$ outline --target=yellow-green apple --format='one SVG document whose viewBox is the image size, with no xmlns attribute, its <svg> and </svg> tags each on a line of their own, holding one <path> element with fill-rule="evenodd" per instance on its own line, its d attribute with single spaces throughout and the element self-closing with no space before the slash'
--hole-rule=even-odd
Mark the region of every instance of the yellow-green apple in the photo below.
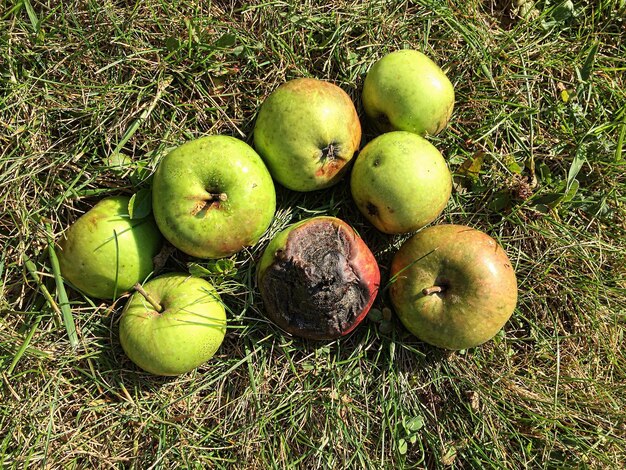
<svg viewBox="0 0 626 470">
<path fill-rule="evenodd" d="M 62 276 L 74 286 L 91 297 L 103 299 L 113 299 L 128 291 L 138 282 L 144 281 L 154 270 L 153 260 L 162 245 L 162 237 L 152 217 L 130 219 L 128 207 L 130 199 L 124 195 L 104 198 L 71 225 L 64 233 L 59 243 L 58 257 Z"/>
<path fill-rule="evenodd" d="M 517 282 L 513 267 L 503 248 L 492 238 L 483 232 L 466 226 L 444 224 L 426 228 L 407 240 L 395 255 L 392 262 L 390 296 L 397 315 L 408 330 L 422 340 L 437 347 L 454 350 L 467 349 L 481 344 L 491 339 L 506 323 L 514 311 L 517 301 Z"/>
<path fill-rule="evenodd" d="M 186 142 L 167 154 L 159 164 L 152 183 L 152 201 L 154 216 L 160 230 L 169 242 L 183 252 L 198 258 L 219 258 L 232 255 L 246 247 L 254 245 L 269 226 L 275 212 L 276 196 L 274 185 L 266 166 L 254 149 L 241 140 L 229 136 L 213 135 Z"/>
<path fill-rule="evenodd" d="M 367 73 L 363 86 L 362 97 L 363 106 L 368 118 L 380 132 L 403 130 L 423 135 L 428 134 L 435 135 L 445 128 L 452 114 L 455 99 L 453 86 L 444 72 L 428 57 L 419 51 L 407 49 L 389 53 L 376 62 Z"/>
<path fill-rule="evenodd" d="M 384 233 L 395 234 L 412 232 L 428 224 L 437 218 L 446 206 L 451 194 L 452 184 L 451 174 L 441 153 L 429 142 L 419 135 L 404 131 L 395 131 L 378 136 L 364 147 L 356 159 L 352 170 L 350 183 L 352 196 L 358 208 L 373 225 Z"/>
<path fill-rule="evenodd" d="M 142 286 L 136 286 L 137 290 L 128 301 L 123 311 L 119 324 L 120 343 L 127 356 L 140 368 L 155 375 L 169 376 L 182 374 L 196 368 L 211 358 L 223 342 L 227 325 L 225 309 L 218 293 L 211 283 L 203 279 L 190 276 L 184 273 L 170 273 L 152 279 Z"/>
<path fill-rule="evenodd" d="M 254 130 L 254 144 L 256 149 L 267 164 L 274 179 L 283 186 L 296 191 L 311 191 L 328 187 L 338 182 L 359 147 L 361 138 L 361 127 L 357 112 L 349 95 L 338 86 L 323 80 L 308 78 L 302 78 L 289 81 L 281 85 L 265 99 L 259 111 Z"/>
<path fill-rule="evenodd" d="M 301 221 L 288 227 L 273 238 L 264 252 L 257 269 L 257 279 L 267 316 L 282 329 L 294 335 L 310 339 L 334 339 L 352 332 L 367 314 L 378 292 L 380 280 L 378 265 L 371 251 L 350 225 L 336 217 L 318 216 Z"/>
</svg>

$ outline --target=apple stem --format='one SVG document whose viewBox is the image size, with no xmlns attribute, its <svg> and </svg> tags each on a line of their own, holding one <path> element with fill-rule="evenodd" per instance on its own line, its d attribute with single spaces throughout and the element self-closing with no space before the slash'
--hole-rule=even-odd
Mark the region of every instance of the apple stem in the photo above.
<svg viewBox="0 0 626 470">
<path fill-rule="evenodd" d="M 145 291 L 141 285 L 141 284 L 137 283 L 134 285 L 134 289 L 148 301 L 154 308 L 158 313 L 162 313 L 163 309 L 162 305 L 147 292 Z"/>
<path fill-rule="evenodd" d="M 426 295 L 430 295 L 436 293 L 442 292 L 443 290 L 444 289 L 440 286 L 430 286 L 432 287 L 425 288 L 422 290 L 422 294 L 426 296 Z"/>
</svg>

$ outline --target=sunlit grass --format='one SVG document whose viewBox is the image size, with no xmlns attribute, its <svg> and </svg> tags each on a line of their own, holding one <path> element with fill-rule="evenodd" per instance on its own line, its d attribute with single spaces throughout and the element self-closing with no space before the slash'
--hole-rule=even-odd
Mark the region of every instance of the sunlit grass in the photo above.
<svg viewBox="0 0 626 470">
<path fill-rule="evenodd" d="M 626 107 L 626 14 L 624 2 L 537 2 L 523 13 L 508 2 L 303 1 L 201 2 L 186 0 L 121 2 L 22 0 L 0 10 L 0 386 L 0 466 L 70 468 L 106 467 L 161 468 L 620 468 L 626 460 L 626 363 L 623 346 L 626 311 L 626 165 L 623 154 Z M 265 96 L 287 79 L 308 75 L 333 81 L 351 95 L 361 114 L 360 91 L 367 68 L 385 53 L 405 46 L 420 49 L 442 65 L 456 88 L 457 102 L 450 126 L 432 142 L 444 153 L 455 175 L 453 197 L 438 222 L 464 223 L 484 230 L 502 243 L 515 267 L 519 283 L 519 304 L 510 322 L 494 340 L 473 350 L 451 353 L 429 347 L 408 334 L 396 320 L 367 319 L 350 337 L 331 342 L 307 342 L 285 335 L 264 317 L 255 282 L 255 265 L 272 236 L 294 221 L 315 215 L 335 215 L 351 222 L 379 259 L 383 284 L 389 281 L 389 261 L 405 237 L 387 237 L 373 229 L 355 209 L 346 180 L 326 191 L 299 194 L 279 188 L 276 218 L 260 243 L 221 265 L 192 259 L 174 250 L 165 253 L 162 271 L 202 271 L 217 287 L 229 313 L 230 329 L 217 355 L 199 369 L 176 378 L 156 378 L 141 371 L 125 357 L 118 340 L 119 315 L 128 296 L 111 303 L 93 300 L 67 289 L 79 343 L 73 351 L 61 315 L 46 298 L 46 290 L 59 302 L 48 254 L 46 221 L 55 237 L 104 195 L 131 194 L 149 187 L 150 176 L 165 151 L 197 136 L 222 133 L 251 142 L 254 117 Z M 25 267 L 24 254 L 34 261 L 42 288 Z M 385 291 L 373 306 L 380 312 L 391 305 Z M 364 142 L 375 134 L 365 125 Z"/>
</svg>

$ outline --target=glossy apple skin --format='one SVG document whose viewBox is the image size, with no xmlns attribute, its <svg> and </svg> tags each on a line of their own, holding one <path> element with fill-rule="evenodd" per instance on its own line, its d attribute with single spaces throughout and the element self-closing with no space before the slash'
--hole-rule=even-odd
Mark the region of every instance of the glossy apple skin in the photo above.
<svg viewBox="0 0 626 470">
<path fill-rule="evenodd" d="M 162 237 L 152 217 L 131 220 L 128 211 L 129 198 L 125 196 L 107 197 L 97 203 L 93 208 L 83 215 L 66 230 L 59 243 L 57 252 L 62 276 L 80 290 L 91 297 L 102 299 L 113 299 L 128 291 L 138 282 L 143 282 L 152 272 L 154 268 L 152 258 L 158 254 L 162 244 Z"/>
<path fill-rule="evenodd" d="M 126 304 L 120 320 L 119 331 L 121 345 L 127 356 L 140 368 L 155 375 L 170 376 L 182 374 L 196 368 L 211 358 L 222 344 L 225 335 L 227 323 L 225 309 L 219 295 L 213 286 L 204 279 L 192 277 L 184 273 L 171 273 L 152 279 L 143 286 L 144 290 L 154 298 L 164 308 L 160 314 L 140 293 L 135 292 Z"/>
<path fill-rule="evenodd" d="M 453 85 L 442 70 L 429 58 L 419 51 L 407 49 L 393 52 L 383 57 L 374 64 L 367 73 L 362 92 L 362 101 L 367 117 L 381 133 L 396 130 L 403 130 L 423 135 L 427 134 L 436 135 L 445 128 L 453 112 L 455 97 Z"/>
<path fill-rule="evenodd" d="M 281 328 L 291 334 L 309 339 L 319 340 L 336 339 L 353 331 L 365 317 L 376 297 L 380 283 L 379 267 L 372 252 L 350 225 L 338 218 L 326 216 L 318 216 L 301 221 L 288 227 L 273 238 L 266 249 L 257 267 L 257 279 L 267 316 Z M 290 270 L 286 280 L 276 279 L 274 269 L 286 262 Z M 339 241 L 339 248 L 332 246 L 324 247 L 324 238 L 329 235 Z M 336 265 L 319 276 L 318 266 L 325 264 L 329 260 Z M 340 302 L 357 295 L 358 301 L 337 307 Z M 277 290 L 286 301 L 277 301 Z M 319 300 L 326 303 L 327 309 L 319 307 Z M 328 292 L 340 292 L 335 299 Z M 295 308 L 289 305 L 293 301 Z"/>
<path fill-rule="evenodd" d="M 276 206 L 276 195 L 272 178 L 262 160 L 252 148 L 244 142 L 229 136 L 216 135 L 201 138 L 188 142 L 168 153 L 159 164 L 153 180 L 153 213 L 159 228 L 169 242 L 183 252 L 198 258 L 221 258 L 237 253 L 245 247 L 254 245 L 272 222 Z M 225 194 L 226 201 L 215 200 L 215 194 Z"/>
<path fill-rule="evenodd" d="M 423 341 L 441 348 L 456 350 L 471 348 L 490 340 L 506 323 L 514 311 L 517 301 L 517 284 L 515 272 L 504 250 L 493 238 L 478 230 L 463 225 L 438 225 L 424 229 L 406 241 L 395 255 L 391 267 L 391 280 L 390 295 L 397 315 L 408 330 Z M 444 286 L 442 293 L 425 294 L 422 290 L 436 285 Z"/>
<path fill-rule="evenodd" d="M 254 131 L 254 146 L 266 163 L 274 179 L 286 188 L 297 191 L 311 191 L 326 188 L 338 182 L 347 169 L 349 163 L 358 149 L 361 141 L 361 127 L 357 112 L 349 95 L 336 85 L 322 80 L 307 78 L 301 78 L 289 81 L 281 85 L 265 99 L 258 113 Z"/>
<path fill-rule="evenodd" d="M 445 208 L 451 195 L 452 178 L 446 162 L 440 152 L 429 142 L 421 136 L 409 132 L 395 131 L 379 136 L 367 144 L 357 157 L 352 170 L 350 183 L 352 196 L 361 213 L 379 230 L 388 234 L 408 233 L 419 229 L 435 220 Z"/>
</svg>

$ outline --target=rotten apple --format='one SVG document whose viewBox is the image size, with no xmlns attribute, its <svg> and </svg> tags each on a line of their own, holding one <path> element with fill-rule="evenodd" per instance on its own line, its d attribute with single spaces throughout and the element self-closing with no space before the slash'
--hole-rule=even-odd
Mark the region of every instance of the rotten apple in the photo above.
<svg viewBox="0 0 626 470">
<path fill-rule="evenodd" d="M 466 226 L 444 224 L 426 228 L 409 239 L 402 245 L 392 260 L 390 296 L 398 316 L 408 330 L 423 341 L 438 347 L 453 350 L 467 349 L 481 344 L 491 339 L 506 323 L 514 311 L 517 301 L 517 284 L 515 272 L 509 259 L 502 247 L 490 236 L 478 230 Z"/>
<path fill-rule="evenodd" d="M 301 221 L 283 230 L 270 242 L 259 263 L 257 280 L 267 316 L 282 329 L 294 335 L 310 339 L 334 339 L 345 335 L 354 330 L 367 314 L 378 292 L 380 280 L 378 265 L 371 251 L 350 225 L 336 217 L 318 216 Z"/>
</svg>

